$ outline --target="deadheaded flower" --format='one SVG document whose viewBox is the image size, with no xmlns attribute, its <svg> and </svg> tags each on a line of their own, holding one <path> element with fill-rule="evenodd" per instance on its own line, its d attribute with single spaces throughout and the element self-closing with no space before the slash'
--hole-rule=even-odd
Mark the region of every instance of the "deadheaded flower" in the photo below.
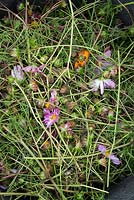
<svg viewBox="0 0 134 200">
<path fill-rule="evenodd" d="M 58 108 L 54 108 L 53 111 L 47 110 L 49 109 L 44 109 L 44 118 L 43 122 L 47 125 L 47 129 L 48 128 L 56 122 L 57 122 L 59 118 L 60 110 Z"/>
<path fill-rule="evenodd" d="M 98 144 L 98 151 L 101 152 L 104 157 L 104 158 L 108 158 L 116 165 L 120 165 L 121 164 L 121 160 L 120 162 L 119 158 L 117 158 L 117 156 L 112 153 L 109 152 L 104 145 L 100 144 L 99 146 Z"/>
<path fill-rule="evenodd" d="M 114 81 L 110 79 L 101 79 L 103 80 L 99 79 L 95 79 L 91 81 L 89 87 L 92 88 L 92 91 L 95 92 L 99 90 L 100 88 L 100 94 L 103 95 L 104 93 L 104 89 L 106 88 L 110 88 L 111 89 L 115 88 L 116 85 Z"/>
</svg>

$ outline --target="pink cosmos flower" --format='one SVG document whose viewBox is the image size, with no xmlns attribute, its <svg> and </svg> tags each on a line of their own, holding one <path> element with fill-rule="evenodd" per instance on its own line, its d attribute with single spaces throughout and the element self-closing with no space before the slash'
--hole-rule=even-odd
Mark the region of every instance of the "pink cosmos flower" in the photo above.
<svg viewBox="0 0 134 200">
<path fill-rule="evenodd" d="M 96 80 L 92 80 L 90 83 L 90 89 L 91 87 L 93 92 L 99 91 L 97 90 L 100 89 L 100 94 L 103 95 L 104 93 L 104 89 L 107 88 L 115 88 L 116 85 L 114 81 L 110 79 L 104 79 L 102 80 L 98 79 L 94 79 Z"/>
<path fill-rule="evenodd" d="M 43 122 L 47 125 L 47 129 L 48 128 L 56 122 L 58 121 L 59 117 L 60 110 L 58 108 L 54 108 L 53 111 L 47 110 L 49 109 L 44 109 L 44 118 Z"/>
<path fill-rule="evenodd" d="M 100 144 L 99 146 L 98 144 L 98 151 L 100 151 L 105 157 L 110 159 L 115 165 L 120 165 L 121 163 L 121 162 L 117 157 L 117 156 L 112 153 L 110 155 L 110 153 L 106 148 L 105 146 Z"/>
<path fill-rule="evenodd" d="M 14 67 L 11 71 L 11 76 L 16 79 L 21 80 L 25 79 L 24 78 L 24 72 L 22 71 L 22 67 L 19 65 L 15 66 Z"/>
</svg>

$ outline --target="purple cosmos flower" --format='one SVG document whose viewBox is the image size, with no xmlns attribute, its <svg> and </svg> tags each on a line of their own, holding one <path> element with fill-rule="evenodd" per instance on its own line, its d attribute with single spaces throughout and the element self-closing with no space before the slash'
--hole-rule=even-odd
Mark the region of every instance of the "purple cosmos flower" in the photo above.
<svg viewBox="0 0 134 200">
<path fill-rule="evenodd" d="M 112 152 L 110 155 L 110 153 L 106 148 L 105 146 L 100 144 L 99 146 L 98 144 L 98 151 L 99 151 L 106 157 L 110 159 L 113 163 L 117 165 L 121 164 L 121 161 L 116 157 L 118 156 L 115 156 Z"/>
<path fill-rule="evenodd" d="M 14 67 L 11 71 L 11 76 L 16 79 L 21 80 L 25 79 L 24 78 L 24 72 L 22 71 L 22 67 L 19 65 L 15 66 Z"/>
<path fill-rule="evenodd" d="M 92 80 L 90 83 L 90 89 L 91 87 L 93 92 L 99 91 L 97 90 L 100 89 L 100 92 L 102 96 L 104 93 L 104 89 L 107 88 L 115 88 L 116 85 L 114 81 L 110 79 L 104 79 L 102 80 L 98 79 L 94 79 L 96 80 Z"/>
<path fill-rule="evenodd" d="M 43 122 L 47 125 L 47 129 L 48 128 L 56 122 L 58 121 L 59 117 L 60 110 L 58 108 L 54 108 L 53 111 L 47 110 L 49 109 L 44 109 L 44 118 Z"/>
</svg>

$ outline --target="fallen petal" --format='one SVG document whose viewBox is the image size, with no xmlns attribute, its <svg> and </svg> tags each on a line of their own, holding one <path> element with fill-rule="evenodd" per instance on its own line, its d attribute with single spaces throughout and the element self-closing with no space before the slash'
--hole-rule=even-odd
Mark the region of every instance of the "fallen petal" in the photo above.
<svg viewBox="0 0 134 200">
<path fill-rule="evenodd" d="M 119 165 L 121 164 L 121 161 L 117 158 L 118 157 L 113 154 L 112 153 L 109 157 L 112 161 L 114 164 Z"/>
<path fill-rule="evenodd" d="M 105 154 L 106 150 L 106 147 L 104 145 L 100 144 L 98 146 L 98 151 L 102 152 L 102 154 Z"/>
<path fill-rule="evenodd" d="M 116 86 L 115 82 L 113 80 L 109 79 L 105 79 L 104 82 L 104 88 L 115 88 Z"/>
</svg>

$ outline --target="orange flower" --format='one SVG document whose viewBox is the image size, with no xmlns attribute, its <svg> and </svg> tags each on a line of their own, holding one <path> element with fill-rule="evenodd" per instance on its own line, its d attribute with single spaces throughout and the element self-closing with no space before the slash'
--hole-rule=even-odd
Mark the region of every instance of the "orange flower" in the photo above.
<svg viewBox="0 0 134 200">
<path fill-rule="evenodd" d="M 78 55 L 74 64 L 74 68 L 77 69 L 80 67 L 86 66 L 84 65 L 86 64 L 88 60 L 90 55 L 90 51 L 89 51 L 85 49 L 81 50 L 79 53 L 78 51 Z"/>
</svg>

